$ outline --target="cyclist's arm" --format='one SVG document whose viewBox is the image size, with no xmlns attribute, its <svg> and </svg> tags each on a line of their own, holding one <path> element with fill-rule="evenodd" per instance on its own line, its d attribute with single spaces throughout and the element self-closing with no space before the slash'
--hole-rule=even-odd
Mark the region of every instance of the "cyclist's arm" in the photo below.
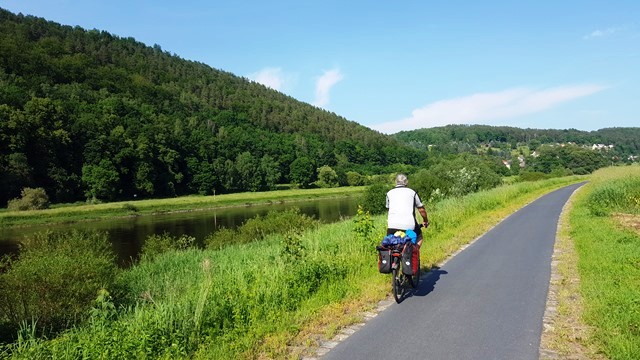
<svg viewBox="0 0 640 360">
<path fill-rule="evenodd" d="M 424 207 L 419 207 L 418 210 L 420 214 L 422 217 L 423 221 L 422 225 L 426 228 L 429 226 L 429 222 L 427 213 Z"/>
</svg>

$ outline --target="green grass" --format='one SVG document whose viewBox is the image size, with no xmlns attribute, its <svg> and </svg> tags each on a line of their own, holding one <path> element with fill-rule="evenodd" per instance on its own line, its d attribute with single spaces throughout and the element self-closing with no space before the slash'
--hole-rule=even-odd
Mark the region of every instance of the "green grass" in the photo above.
<svg viewBox="0 0 640 360">
<path fill-rule="evenodd" d="M 581 280 L 581 290 L 585 305 L 584 320 L 594 329 L 590 341 L 610 359 L 640 359 L 640 232 L 621 225 L 615 214 L 620 213 L 640 214 L 640 207 L 637 201 L 640 181 L 640 166 L 635 166 L 601 169 L 593 175 L 592 180 L 577 196 L 570 218 L 571 236 L 575 241 L 579 259 L 578 267 Z"/>
<path fill-rule="evenodd" d="M 127 291 L 117 315 L 95 311 L 89 322 L 70 330 L 51 340 L 35 339 L 27 330 L 21 340 L 5 348 L 5 356 L 13 358 L 170 358 L 222 359 L 237 358 L 288 358 L 297 352 L 289 347 L 301 348 L 314 345 L 317 337 L 331 337 L 341 326 L 362 320 L 361 310 L 369 309 L 389 294 L 389 277 L 377 272 L 377 255 L 374 248 L 385 232 L 385 216 L 375 216 L 369 236 L 364 237 L 354 231 L 354 221 L 324 225 L 301 234 L 271 235 L 261 242 L 234 245 L 218 250 L 201 250 L 171 251 L 122 272 L 116 282 Z M 547 192 L 584 179 L 579 176 L 528 183 L 520 183 L 427 206 L 432 224 L 426 233 L 422 254 L 422 264 L 426 268 L 441 262 L 462 245 L 480 235 L 513 211 Z"/>
<path fill-rule="evenodd" d="M 115 217 L 148 215 L 158 213 L 177 211 L 185 211 L 235 206 L 244 206 L 277 202 L 296 201 L 315 198 L 358 195 L 364 191 L 365 187 L 340 187 L 338 188 L 280 190 L 265 192 L 254 192 L 208 196 L 189 196 L 173 198 L 130 201 L 96 204 L 61 204 L 45 210 L 16 211 L 0 210 L 0 227 L 20 226 L 69 222 Z"/>
</svg>

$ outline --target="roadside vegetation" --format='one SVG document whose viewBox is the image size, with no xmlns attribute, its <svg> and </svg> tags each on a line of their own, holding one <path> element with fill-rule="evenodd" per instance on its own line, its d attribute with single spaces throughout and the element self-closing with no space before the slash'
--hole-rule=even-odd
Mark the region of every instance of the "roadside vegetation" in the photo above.
<svg viewBox="0 0 640 360">
<path fill-rule="evenodd" d="M 628 166 L 602 169 L 593 174 L 588 185 L 576 195 L 573 210 L 570 215 L 570 235 L 574 242 L 577 251 L 581 293 L 584 305 L 583 319 L 592 330 L 586 341 L 587 345 L 594 347 L 608 359 L 640 359 L 640 166 Z"/>
<path fill-rule="evenodd" d="M 116 276 L 104 274 L 94 284 L 101 284 L 90 301 L 83 299 L 84 311 L 62 320 L 59 327 L 45 326 L 36 315 L 12 322 L 13 334 L 6 334 L 0 357 L 20 359 L 47 358 L 65 359 L 83 358 L 283 358 L 300 356 L 322 338 L 330 338 L 343 326 L 362 320 L 362 311 L 369 309 L 389 294 L 388 277 L 377 273 L 375 246 L 384 234 L 385 217 L 361 212 L 352 220 L 321 226 L 300 218 L 295 231 L 265 233 L 262 241 L 246 243 L 242 241 L 221 247 L 214 240 L 212 248 L 194 248 L 188 238 L 156 239 L 155 244 L 145 249 L 150 254 L 130 268 L 117 270 Z M 473 240 L 513 211 L 549 191 L 585 179 L 580 177 L 565 177 L 536 182 L 524 182 L 427 204 L 433 223 L 428 232 L 422 263 L 425 269 L 440 263 L 461 246 Z M 7 279 L 13 278 L 21 258 L 5 267 L 0 279 L 3 295 L 18 292 Z M 292 223 L 296 212 L 285 215 L 280 221 Z M 28 266 L 38 267 L 48 260 L 44 257 Z M 59 286 L 56 291 L 73 293 L 71 287 Z M 81 254 L 67 254 L 64 261 L 70 262 Z M 9 322 L 8 313 L 2 313 L 3 329 Z M 238 238 L 244 230 L 237 229 Z M 29 281 L 38 282 L 36 276 Z"/>
</svg>

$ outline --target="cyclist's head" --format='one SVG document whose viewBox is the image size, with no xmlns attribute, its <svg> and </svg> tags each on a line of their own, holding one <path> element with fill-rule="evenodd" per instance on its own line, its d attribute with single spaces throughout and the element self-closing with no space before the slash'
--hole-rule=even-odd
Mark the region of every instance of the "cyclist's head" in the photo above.
<svg viewBox="0 0 640 360">
<path fill-rule="evenodd" d="M 396 176 L 396 186 L 405 186 L 408 184 L 408 180 L 406 175 L 401 173 Z"/>
</svg>

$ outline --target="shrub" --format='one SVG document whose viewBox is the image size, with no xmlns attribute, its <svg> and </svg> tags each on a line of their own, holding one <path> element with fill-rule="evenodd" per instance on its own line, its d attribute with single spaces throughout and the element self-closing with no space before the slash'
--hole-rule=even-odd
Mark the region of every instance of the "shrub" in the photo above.
<svg viewBox="0 0 640 360">
<path fill-rule="evenodd" d="M 220 249 L 229 244 L 233 243 L 238 233 L 232 229 L 223 227 L 215 231 L 205 238 L 204 242 L 207 249 Z"/>
<path fill-rule="evenodd" d="M 365 179 L 362 175 L 357 172 L 353 171 L 349 171 L 346 173 L 347 183 L 350 186 L 360 186 L 364 185 L 365 181 Z"/>
<path fill-rule="evenodd" d="M 6 272 L 0 275 L 0 319 L 15 330 L 24 322 L 36 321 L 40 332 L 46 335 L 58 332 L 80 322 L 85 319 L 99 290 L 111 288 L 117 271 L 114 255 L 106 233 L 74 231 L 66 233 L 43 232 L 37 234 L 26 240 L 18 259 L 11 262 Z"/>
<path fill-rule="evenodd" d="M 410 177 L 410 187 L 414 189 L 419 195 L 424 204 L 425 201 L 431 201 L 436 202 L 443 199 L 446 195 L 445 193 L 450 185 L 443 179 L 445 178 L 434 175 L 430 170 L 422 169 Z"/>
<path fill-rule="evenodd" d="M 265 216 L 257 216 L 248 220 L 236 230 L 232 230 L 224 228 L 220 229 L 208 236 L 205 240 L 206 247 L 210 249 L 218 249 L 227 244 L 236 243 L 247 243 L 264 239 L 267 236 L 273 234 L 284 234 L 290 232 L 299 233 L 313 227 L 317 226 L 319 222 L 313 218 L 301 213 L 297 207 L 286 211 L 271 211 Z"/>
<path fill-rule="evenodd" d="M 372 214 L 383 214 L 386 210 L 386 193 L 392 188 L 390 185 L 383 183 L 375 183 L 367 188 L 364 195 L 362 206 L 363 210 Z"/>
<path fill-rule="evenodd" d="M 148 261 L 152 260 L 161 254 L 171 250 L 184 250 L 195 246 L 196 244 L 194 237 L 184 234 L 179 237 L 175 237 L 166 232 L 160 235 L 156 234 L 150 235 L 145 241 L 142 247 L 141 254 L 141 261 Z"/>
<path fill-rule="evenodd" d="M 49 199 L 44 189 L 42 188 L 24 188 L 21 193 L 21 198 L 17 199 L 10 200 L 8 203 L 8 209 L 11 210 L 25 211 L 26 210 L 36 210 L 45 209 L 49 207 Z"/>
</svg>

